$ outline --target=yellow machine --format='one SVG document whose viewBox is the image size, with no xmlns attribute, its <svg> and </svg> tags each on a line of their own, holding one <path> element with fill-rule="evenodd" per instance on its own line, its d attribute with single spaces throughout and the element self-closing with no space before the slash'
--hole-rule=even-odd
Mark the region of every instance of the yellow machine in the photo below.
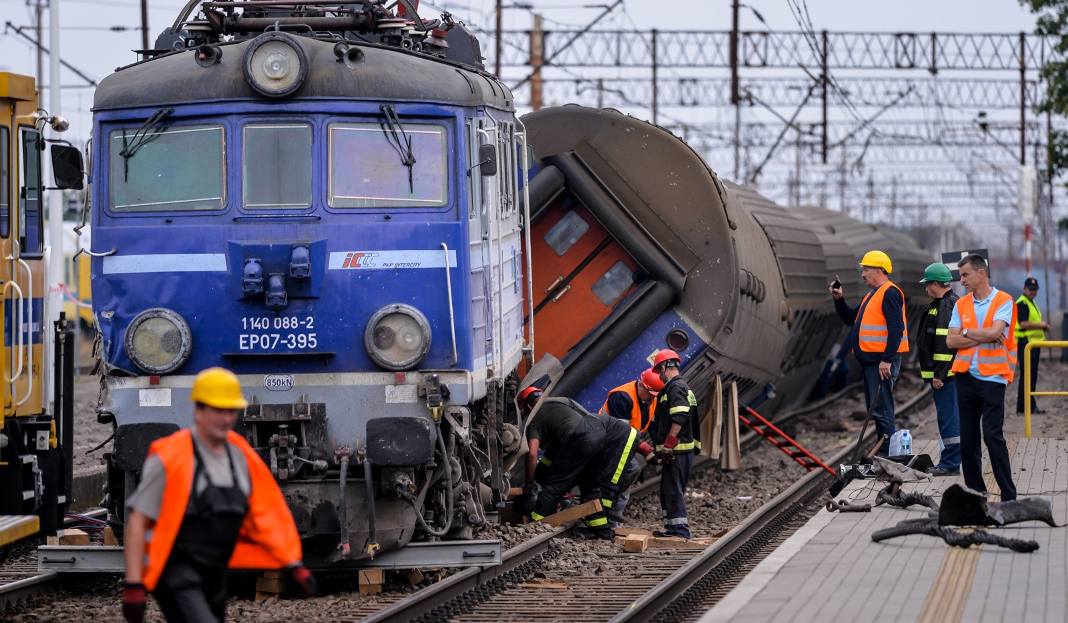
<svg viewBox="0 0 1068 623">
<path fill-rule="evenodd" d="M 36 89 L 33 78 L 0 71 L 0 283 L 3 299 L 0 309 L 0 325 L 3 329 L 3 348 L 0 363 L 0 546 L 36 532 L 53 533 L 62 520 L 69 495 L 72 471 L 70 450 L 73 444 L 72 401 L 73 380 L 71 331 L 65 327 L 47 326 L 45 279 L 47 256 L 44 240 L 45 202 L 42 169 L 45 141 L 43 131 L 47 125 L 60 132 L 67 123 L 38 109 Z M 81 156 L 72 146 L 54 145 L 52 152 L 57 187 L 81 187 Z M 55 340 L 55 364 L 45 362 L 45 343 Z M 51 378 L 55 396 L 45 396 L 45 378 Z M 62 261 L 62 253 L 57 253 L 56 261 Z"/>
</svg>

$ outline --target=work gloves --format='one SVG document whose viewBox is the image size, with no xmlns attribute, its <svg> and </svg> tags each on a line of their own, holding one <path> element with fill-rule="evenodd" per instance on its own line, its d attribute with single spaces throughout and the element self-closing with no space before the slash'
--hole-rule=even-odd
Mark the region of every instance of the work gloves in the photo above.
<svg viewBox="0 0 1068 623">
<path fill-rule="evenodd" d="M 664 464 L 674 462 L 674 448 L 679 444 L 678 436 L 669 434 L 665 439 L 664 443 L 661 450 L 657 454 L 660 462 Z"/>
<path fill-rule="evenodd" d="M 127 623 L 143 623 L 146 607 L 146 590 L 143 584 L 131 582 L 125 582 L 122 595 L 122 604 L 123 617 Z"/>
<path fill-rule="evenodd" d="M 317 581 L 311 572 L 301 564 L 298 563 L 288 568 L 289 574 L 294 583 L 297 584 L 306 596 L 314 596 L 317 592 Z"/>
</svg>

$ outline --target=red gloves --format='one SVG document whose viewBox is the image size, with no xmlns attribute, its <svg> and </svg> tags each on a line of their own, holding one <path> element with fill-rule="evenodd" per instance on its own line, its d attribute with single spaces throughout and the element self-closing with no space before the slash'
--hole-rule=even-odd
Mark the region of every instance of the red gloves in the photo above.
<svg viewBox="0 0 1068 623">
<path fill-rule="evenodd" d="M 669 434 L 666 438 L 664 442 L 663 447 L 668 450 L 673 450 L 677 446 L 679 441 L 677 436 Z"/>
<path fill-rule="evenodd" d="M 122 610 L 124 619 L 128 623 L 143 623 L 146 607 L 146 591 L 144 585 L 140 583 L 125 582 L 122 596 Z"/>
<path fill-rule="evenodd" d="M 654 448 L 649 442 L 641 441 L 638 447 L 638 451 L 644 458 L 648 460 L 654 453 Z"/>
<path fill-rule="evenodd" d="M 312 573 L 305 567 L 299 563 L 290 568 L 290 576 L 295 583 L 301 588 L 305 595 L 310 596 L 314 596 L 317 592 L 317 583 Z"/>
</svg>

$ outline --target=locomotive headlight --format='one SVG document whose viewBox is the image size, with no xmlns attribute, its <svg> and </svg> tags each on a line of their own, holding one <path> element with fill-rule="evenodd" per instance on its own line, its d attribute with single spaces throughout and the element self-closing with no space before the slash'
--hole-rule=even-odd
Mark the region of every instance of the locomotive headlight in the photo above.
<svg viewBox="0 0 1068 623">
<path fill-rule="evenodd" d="M 127 354 L 136 366 L 145 372 L 153 374 L 164 374 L 172 372 L 185 363 L 191 352 L 191 332 L 185 320 L 176 312 L 163 308 L 153 308 L 142 312 L 136 316 L 128 327 L 125 338 L 125 346 Z"/>
<path fill-rule="evenodd" d="M 416 366 L 423 358 L 429 349 L 431 338 L 430 326 L 424 315 L 412 306 L 401 304 L 392 304 L 379 309 L 368 321 L 364 334 L 365 348 L 373 360 L 384 368 L 392 370 L 404 370 Z"/>
<path fill-rule="evenodd" d="M 256 37 L 246 50 L 244 58 L 244 74 L 247 81 L 254 90 L 267 97 L 285 97 L 298 90 L 305 78 L 308 70 L 308 63 L 303 49 L 294 37 L 280 32 L 269 32 Z"/>
</svg>

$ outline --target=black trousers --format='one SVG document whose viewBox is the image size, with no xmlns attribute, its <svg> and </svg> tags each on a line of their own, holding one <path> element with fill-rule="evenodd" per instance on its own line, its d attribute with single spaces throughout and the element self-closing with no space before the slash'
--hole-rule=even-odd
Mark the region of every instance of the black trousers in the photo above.
<svg viewBox="0 0 1068 623">
<path fill-rule="evenodd" d="M 578 485 L 583 501 L 597 498 L 596 482 L 600 467 L 595 459 L 601 456 L 605 443 L 605 429 L 597 417 L 584 417 L 581 425 L 560 447 L 552 449 L 551 463 L 547 468 L 543 476 L 539 466 L 538 479 L 540 489 L 533 513 L 542 517 L 555 513 L 558 503 L 571 488 Z"/>
<path fill-rule="evenodd" d="M 168 563 L 153 594 L 165 618 L 168 623 L 223 623 L 225 616 L 227 591 L 225 581 L 225 569 L 207 569 L 179 560 L 172 559 Z"/>
<path fill-rule="evenodd" d="M 1018 338 L 1018 362 L 1016 371 L 1018 380 L 1018 390 L 1016 411 L 1021 414 L 1024 410 L 1024 364 L 1025 348 L 1029 340 L 1026 338 Z M 1031 371 L 1030 388 L 1032 392 L 1035 391 L 1037 382 L 1040 357 L 1040 349 L 1032 349 L 1031 356 Z M 1031 401 L 1031 408 L 1033 412 L 1037 407 L 1036 401 L 1032 396 Z"/>
<path fill-rule="evenodd" d="M 660 501 L 664 517 L 665 530 L 669 533 L 690 538 L 685 497 L 685 490 L 690 474 L 694 457 L 692 453 L 674 454 L 674 460 L 664 464 L 661 476 Z"/>
<path fill-rule="evenodd" d="M 967 373 L 955 375 L 960 420 L 962 469 L 966 486 L 977 491 L 987 491 L 982 475 L 982 449 L 981 442 L 985 441 L 995 479 L 1001 491 L 1001 500 L 1006 501 L 1016 499 L 1017 493 L 1011 474 L 1010 460 L 1003 431 L 1004 417 L 1004 402 L 1006 385 L 991 381 L 982 381 Z"/>
</svg>

